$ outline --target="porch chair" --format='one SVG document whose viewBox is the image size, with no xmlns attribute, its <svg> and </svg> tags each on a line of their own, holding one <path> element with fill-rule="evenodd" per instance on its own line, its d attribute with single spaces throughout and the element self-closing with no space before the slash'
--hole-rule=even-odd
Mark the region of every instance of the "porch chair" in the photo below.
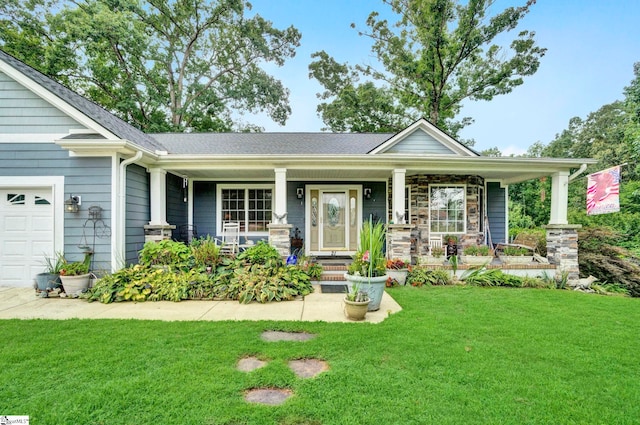
<svg viewBox="0 0 640 425">
<path fill-rule="evenodd" d="M 220 243 L 220 253 L 228 255 L 236 255 L 239 251 L 240 224 L 237 222 L 227 222 L 223 224 L 221 239 L 217 239 Z"/>
<path fill-rule="evenodd" d="M 429 236 L 429 242 L 430 252 L 429 250 L 430 256 L 432 251 L 435 248 L 442 248 L 443 246 L 442 237 L 443 236 L 440 235 L 436 236 Z"/>
<path fill-rule="evenodd" d="M 538 253 L 538 246 L 540 242 L 538 236 L 528 233 L 519 233 L 514 239 L 512 243 L 500 243 L 496 244 L 495 251 L 502 251 L 506 247 L 517 247 L 524 248 L 530 250 L 534 254 Z"/>
</svg>

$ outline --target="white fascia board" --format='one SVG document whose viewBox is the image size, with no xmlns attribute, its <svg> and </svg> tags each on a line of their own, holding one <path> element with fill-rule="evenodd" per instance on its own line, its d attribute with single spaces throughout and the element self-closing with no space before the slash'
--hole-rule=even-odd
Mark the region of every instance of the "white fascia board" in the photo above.
<svg viewBox="0 0 640 425">
<path fill-rule="evenodd" d="M 59 139 L 54 142 L 64 149 L 70 151 L 70 156 L 87 157 L 110 156 L 115 153 L 123 155 L 132 155 L 139 151 L 143 152 L 145 162 L 153 163 L 159 156 L 155 153 L 140 147 L 127 140 L 121 139 L 112 140 L 90 139 Z"/>
<path fill-rule="evenodd" d="M 108 139 L 117 139 L 117 136 L 106 129 L 85 114 L 68 103 L 39 84 L 35 82 L 19 71 L 12 67 L 6 62 L 0 61 L 0 71 L 6 74 L 17 82 L 73 119 L 79 123 Z"/>
</svg>

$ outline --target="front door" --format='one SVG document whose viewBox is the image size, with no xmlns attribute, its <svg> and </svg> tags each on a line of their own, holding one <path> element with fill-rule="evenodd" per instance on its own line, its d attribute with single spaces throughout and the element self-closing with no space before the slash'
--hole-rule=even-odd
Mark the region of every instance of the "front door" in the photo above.
<svg viewBox="0 0 640 425">
<path fill-rule="evenodd" d="M 307 234 L 311 236 L 307 251 L 315 255 L 351 255 L 357 248 L 357 239 L 360 222 L 360 188 L 340 185 L 334 186 L 308 187 L 307 206 Z"/>
</svg>

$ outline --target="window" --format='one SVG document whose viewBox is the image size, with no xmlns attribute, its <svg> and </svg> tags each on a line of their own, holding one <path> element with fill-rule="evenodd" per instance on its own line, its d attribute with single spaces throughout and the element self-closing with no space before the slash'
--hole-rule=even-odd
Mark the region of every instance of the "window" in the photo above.
<svg viewBox="0 0 640 425">
<path fill-rule="evenodd" d="M 218 216 L 218 232 L 219 234 L 223 222 L 238 222 L 240 225 L 240 232 L 248 234 L 258 234 L 268 232 L 267 225 L 271 222 L 272 212 L 272 197 L 273 187 L 264 185 L 256 185 L 251 187 L 230 186 L 220 187 L 218 194 L 219 213 Z"/>
<path fill-rule="evenodd" d="M 406 184 L 405 189 L 405 203 L 404 207 L 405 211 L 405 223 L 411 223 L 411 212 L 410 208 L 411 202 L 410 204 L 411 186 Z"/>
<path fill-rule="evenodd" d="M 465 186 L 448 186 L 432 185 L 430 188 L 430 198 L 429 202 L 430 216 L 430 231 L 437 233 L 464 233 L 466 229 Z"/>
</svg>

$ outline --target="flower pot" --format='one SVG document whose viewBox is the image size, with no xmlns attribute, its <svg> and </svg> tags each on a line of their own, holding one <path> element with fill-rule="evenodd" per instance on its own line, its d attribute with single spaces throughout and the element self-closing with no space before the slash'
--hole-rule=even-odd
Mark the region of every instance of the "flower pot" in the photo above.
<svg viewBox="0 0 640 425">
<path fill-rule="evenodd" d="M 387 269 L 386 271 L 387 275 L 393 279 L 400 285 L 405 285 L 408 272 L 408 269 L 404 268 L 405 269 Z"/>
<path fill-rule="evenodd" d="M 510 265 L 523 265 L 531 263 L 533 260 L 533 256 L 508 256 L 502 255 L 498 258 L 505 264 Z"/>
<path fill-rule="evenodd" d="M 480 265 L 489 264 L 493 261 L 493 256 L 480 256 L 464 255 L 460 257 L 462 258 L 461 259 L 464 264 L 473 265 Z"/>
<path fill-rule="evenodd" d="M 344 276 L 349 284 L 349 291 L 351 291 L 352 286 L 356 283 L 360 285 L 360 290 L 367 293 L 370 299 L 368 307 L 368 311 L 377 311 L 380 307 L 381 300 L 385 288 L 388 275 L 373 277 L 369 277 L 345 274 Z"/>
<path fill-rule="evenodd" d="M 89 286 L 89 282 L 91 274 L 87 273 L 82 275 L 72 276 L 60 276 L 64 290 L 67 295 L 76 295 L 86 290 Z"/>
<path fill-rule="evenodd" d="M 59 275 L 50 273 L 41 273 L 37 274 L 35 278 L 37 283 L 37 289 L 40 291 L 44 291 L 48 289 L 54 289 L 60 285 Z"/>
<path fill-rule="evenodd" d="M 364 320 L 365 316 L 367 312 L 370 301 L 365 301 L 361 302 L 351 301 L 345 298 L 344 301 L 344 311 L 347 318 L 354 320 Z"/>
</svg>

